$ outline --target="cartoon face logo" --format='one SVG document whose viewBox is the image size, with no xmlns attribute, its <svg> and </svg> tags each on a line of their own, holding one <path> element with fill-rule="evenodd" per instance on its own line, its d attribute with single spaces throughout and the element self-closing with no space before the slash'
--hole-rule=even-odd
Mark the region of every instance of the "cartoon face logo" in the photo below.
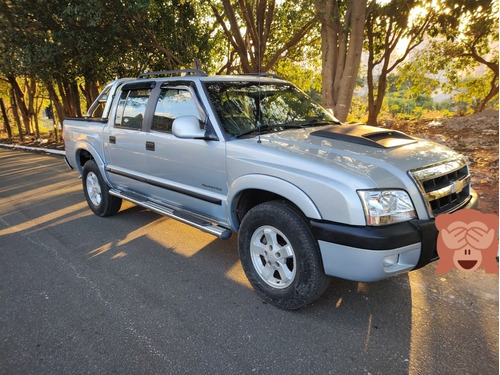
<svg viewBox="0 0 500 375">
<path fill-rule="evenodd" d="M 439 215 L 436 219 L 436 226 L 439 231 L 437 246 L 438 253 L 440 257 L 436 273 L 447 273 L 453 267 L 463 271 L 470 272 L 483 267 L 487 273 L 498 273 L 498 265 L 496 261 L 496 257 L 498 250 L 498 240 L 496 234 L 496 230 L 498 227 L 498 216 L 489 214 L 483 214 L 479 211 L 466 209 L 450 214 L 445 214 Z"/>
</svg>

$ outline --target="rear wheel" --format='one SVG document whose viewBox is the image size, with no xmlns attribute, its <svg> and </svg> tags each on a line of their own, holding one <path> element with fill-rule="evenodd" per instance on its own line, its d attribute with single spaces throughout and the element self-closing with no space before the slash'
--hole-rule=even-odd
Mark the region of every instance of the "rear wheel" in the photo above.
<svg viewBox="0 0 500 375">
<path fill-rule="evenodd" d="M 282 201 L 271 201 L 260 204 L 249 211 L 245 216 L 241 224 L 239 238 L 239 250 L 241 262 L 248 279 L 258 294 L 266 301 L 278 307 L 289 310 L 297 309 L 313 301 L 321 295 L 329 284 L 329 279 L 324 273 L 318 246 L 312 234 L 307 221 L 299 210 L 287 203 Z"/>
<path fill-rule="evenodd" d="M 103 217 L 112 215 L 118 212 L 121 206 L 122 200 L 119 198 L 109 194 L 109 187 L 104 181 L 94 160 L 89 160 L 84 165 L 82 174 L 83 188 L 87 202 L 91 210 L 97 215 Z"/>
</svg>

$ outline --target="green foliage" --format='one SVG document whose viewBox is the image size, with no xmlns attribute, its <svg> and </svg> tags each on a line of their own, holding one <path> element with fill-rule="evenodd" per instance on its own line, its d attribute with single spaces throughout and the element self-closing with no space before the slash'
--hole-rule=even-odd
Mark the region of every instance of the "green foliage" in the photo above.
<svg viewBox="0 0 500 375">
<path fill-rule="evenodd" d="M 381 110 L 381 117 L 384 119 L 389 119 L 412 120 L 422 118 L 432 118 L 449 116 L 456 107 L 452 101 L 447 101 L 440 103 L 436 103 L 432 97 L 432 90 L 417 92 L 413 90 L 414 86 L 413 79 L 396 75 L 389 75 L 388 80 L 389 84 L 388 89 L 388 93 L 385 98 Z"/>
<path fill-rule="evenodd" d="M 69 2 L 62 2 L 58 0 L 49 0 L 43 1 L 18 0 L 3 2 L 0 6 L 0 25 L 4 31 L 0 44 L 2 53 L 0 69 L 5 74 L 13 74 L 17 76 L 31 76 L 35 73 L 41 80 L 73 80 L 77 77 L 83 77 L 87 80 L 105 82 L 117 75 L 133 75 L 151 69 L 168 69 L 190 66 L 194 60 L 207 61 L 210 57 L 210 31 L 207 23 L 202 20 L 204 8 L 195 2 L 176 0 L 165 1 L 155 0 L 126 1 L 116 0 L 77 0 Z"/>
<path fill-rule="evenodd" d="M 351 123 L 366 123 L 367 119 L 367 103 L 366 98 L 358 95 L 354 95 L 351 106 L 350 111 L 346 120 L 346 122 Z"/>
<path fill-rule="evenodd" d="M 322 83 L 321 70 L 321 60 L 317 53 L 318 49 L 316 43 L 312 45 L 317 48 L 303 48 L 303 53 L 299 55 L 297 51 L 294 52 L 294 59 L 282 59 L 274 66 L 273 71 L 278 75 L 292 82 L 305 92 L 309 94 L 316 101 L 320 103 L 321 101 L 321 87 Z"/>
<path fill-rule="evenodd" d="M 291 2 L 286 2 L 271 0 L 240 0 L 236 4 L 230 0 L 209 0 L 209 4 L 214 16 L 223 32 L 217 31 L 213 34 L 219 36 L 223 35 L 225 40 L 221 42 L 216 42 L 215 48 L 219 51 L 223 51 L 223 55 L 212 56 L 221 63 L 219 71 L 227 73 L 240 72 L 252 73 L 273 71 L 280 60 L 286 59 L 297 62 L 303 55 L 305 46 L 312 44 L 318 37 L 318 30 L 314 28 L 317 22 L 314 16 L 310 2 L 304 0 Z"/>
<path fill-rule="evenodd" d="M 440 6 L 444 7 L 439 17 L 439 21 L 431 31 L 435 38 L 427 42 L 426 48 L 417 53 L 414 59 L 400 70 L 403 79 L 409 78 L 412 82 L 411 89 L 412 93 L 421 92 L 429 93 L 439 88 L 445 92 L 456 95 L 455 102 L 464 104 L 467 111 L 484 109 L 489 101 L 498 101 L 498 1 L 473 1 L 461 0 L 459 1 L 442 1 Z"/>
<path fill-rule="evenodd" d="M 422 43 L 426 32 L 436 19 L 432 6 L 425 0 L 392 0 L 387 2 L 376 2 L 372 4 L 367 20 L 365 30 L 366 36 L 365 47 L 368 51 L 367 73 L 368 87 L 368 105 L 369 111 L 368 122 L 376 125 L 378 116 L 382 107 L 387 88 L 387 77 L 409 56 L 410 52 Z"/>
<path fill-rule="evenodd" d="M 0 80 L 0 97 L 5 99 L 5 98 L 9 97 L 10 93 L 11 87 L 5 80 Z"/>
<path fill-rule="evenodd" d="M 272 56 L 277 54 L 281 54 L 282 59 L 286 56 L 286 60 L 291 60 L 296 62 L 303 61 L 304 56 L 314 53 L 317 58 L 320 54 L 320 43 L 319 28 L 315 27 L 317 24 L 314 17 L 313 8 L 310 1 L 303 0 L 299 1 L 289 1 L 277 2 L 277 5 L 273 21 L 273 25 L 268 42 L 268 55 Z M 292 37 L 299 35 L 302 27 L 310 22 L 314 25 L 295 43 L 291 43 Z M 280 52 L 288 42 L 291 46 L 284 51 Z"/>
<path fill-rule="evenodd" d="M 319 101 L 322 87 L 321 68 L 321 34 L 317 17 L 322 16 L 320 9 L 328 9 L 326 1 L 214 0 L 197 2 L 193 0 L 82 0 L 5 0 L 0 3 L 0 77 L 17 77 L 23 87 L 25 78 L 53 84 L 59 95 L 63 96 L 68 88 L 76 88 L 82 100 L 91 100 L 93 95 L 82 96 L 82 90 L 92 84 L 96 89 L 117 76 L 135 76 L 141 72 L 192 67 L 195 61 L 210 73 L 243 72 L 242 53 L 250 60 L 249 68 L 256 70 L 265 68 L 293 82 Z M 365 48 L 371 52 L 369 63 L 372 100 L 383 98 L 380 108 L 383 115 L 417 117 L 435 110 L 468 112 L 489 106 L 498 108 L 498 0 L 440 0 L 432 2 L 424 0 L 391 0 L 370 3 Z M 426 40 L 424 49 L 408 57 L 413 60 L 401 67 L 402 57 L 407 57 L 397 41 L 410 40 L 409 46 L 419 46 L 423 36 L 422 27 L 429 14 L 435 15 L 433 22 L 425 25 L 433 40 Z M 354 97 L 348 120 L 364 121 L 368 112 L 367 98 Z M 336 15 L 348 36 L 347 1 L 335 1 Z M 439 90 L 452 94 L 453 101 L 437 104 L 429 98 Z M 0 95 L 6 99 L 10 96 L 10 85 L 2 81 L 0 85 Z M 237 28 L 230 25 L 228 16 L 232 8 Z M 236 45 L 234 39 L 237 32 L 242 34 L 242 45 Z M 419 16 L 414 10 L 418 6 L 428 9 Z M 215 22 L 214 11 L 219 12 L 223 22 Z M 49 97 L 39 86 L 35 95 Z M 357 87 L 362 84 L 358 76 Z M 398 75 L 393 74 L 398 65 Z"/>
<path fill-rule="evenodd" d="M 474 109 L 479 107 L 482 98 L 486 96 L 490 90 L 489 83 L 493 79 L 491 71 L 482 76 L 478 77 L 467 77 L 459 81 L 456 86 L 458 93 L 454 96 L 455 101 L 465 103 L 468 109 Z M 496 99 L 491 101 L 491 105 L 496 101 L 498 104 L 498 93 Z"/>
</svg>

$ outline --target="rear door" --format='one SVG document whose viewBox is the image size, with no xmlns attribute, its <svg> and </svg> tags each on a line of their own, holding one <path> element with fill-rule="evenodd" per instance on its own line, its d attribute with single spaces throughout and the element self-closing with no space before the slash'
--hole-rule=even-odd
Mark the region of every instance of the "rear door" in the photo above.
<svg viewBox="0 0 500 375">
<path fill-rule="evenodd" d="M 218 140 L 182 139 L 176 137 L 172 132 L 172 125 L 175 118 L 187 115 L 197 116 L 202 128 L 207 120 L 205 112 L 200 104 L 195 86 L 185 82 L 181 83 L 169 82 L 162 85 L 159 91 L 154 108 L 154 115 L 151 121 L 151 127 L 147 137 L 148 148 L 145 153 L 149 172 L 153 181 L 151 193 L 154 197 L 170 205 L 214 218 L 226 217 L 225 210 L 225 198 L 227 194 L 225 156 L 225 142 Z"/>
<path fill-rule="evenodd" d="M 148 112 L 147 108 L 150 103 L 149 99 L 155 85 L 154 82 L 144 82 L 125 84 L 120 93 L 115 111 L 111 115 L 113 119 L 107 133 L 103 134 L 105 152 L 108 163 L 106 167 L 110 181 L 122 189 L 145 193 L 147 189 L 144 182 L 148 172 L 145 158 L 146 144 L 146 133 L 144 127 L 148 120 L 147 116 Z"/>
</svg>

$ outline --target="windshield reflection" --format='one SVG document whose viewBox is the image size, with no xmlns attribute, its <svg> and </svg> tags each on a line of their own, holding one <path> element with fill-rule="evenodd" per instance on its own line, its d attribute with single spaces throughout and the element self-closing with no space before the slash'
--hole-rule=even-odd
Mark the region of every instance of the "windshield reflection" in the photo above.
<svg viewBox="0 0 500 375">
<path fill-rule="evenodd" d="M 290 83 L 264 83 L 243 81 L 225 82 L 204 82 L 205 86 L 213 106 L 227 133 L 237 137 L 258 132 L 270 132 L 279 131 L 290 128 L 340 123 L 335 117 L 304 93 Z"/>
</svg>

